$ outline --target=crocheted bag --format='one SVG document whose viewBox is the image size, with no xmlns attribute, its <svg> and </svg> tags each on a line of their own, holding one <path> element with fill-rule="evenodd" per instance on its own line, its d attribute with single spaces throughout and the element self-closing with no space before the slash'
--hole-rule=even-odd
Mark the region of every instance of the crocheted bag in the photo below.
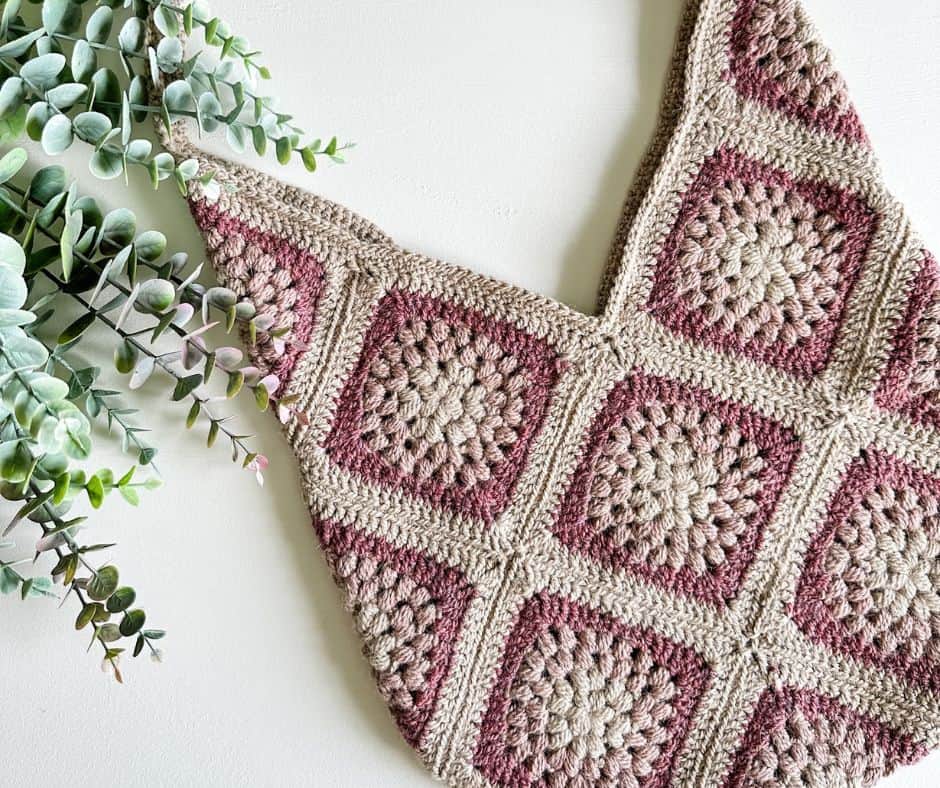
<svg viewBox="0 0 940 788">
<path fill-rule="evenodd" d="M 264 305 L 291 332 L 292 350 L 279 359 L 261 346 L 255 362 L 273 368 L 310 417 L 288 429 L 319 538 L 361 636 L 378 685 L 403 735 L 437 776 L 459 786 L 864 786 L 939 745 L 940 706 L 940 272 L 883 182 L 844 83 L 798 4 L 792 0 L 691 0 L 687 9 L 658 133 L 625 208 L 596 315 L 580 314 L 562 304 L 400 248 L 371 224 L 337 205 L 198 151 L 178 134 L 167 143 L 179 156 L 198 156 L 238 189 L 211 204 L 197 190 L 191 206 L 222 283 Z"/>
</svg>

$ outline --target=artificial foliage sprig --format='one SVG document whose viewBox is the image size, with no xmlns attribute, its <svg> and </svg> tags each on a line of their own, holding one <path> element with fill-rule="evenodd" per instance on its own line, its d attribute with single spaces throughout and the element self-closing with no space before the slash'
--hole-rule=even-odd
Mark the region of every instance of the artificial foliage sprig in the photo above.
<svg viewBox="0 0 940 788">
<path fill-rule="evenodd" d="M 249 445 L 251 437 L 230 427 L 230 417 L 216 412 L 217 404 L 246 392 L 261 411 L 276 406 L 282 419 L 293 416 L 293 402 L 277 396 L 281 381 L 246 362 L 240 349 L 210 344 L 210 329 L 232 331 L 237 325 L 253 340 L 270 343 L 276 354 L 286 351 L 286 339 L 272 317 L 226 287 L 205 288 L 196 281 L 202 267 L 191 268 L 185 254 L 168 254 L 164 234 L 151 230 L 139 231 L 133 213 L 123 208 L 105 213 L 93 198 L 80 194 L 61 166 L 43 167 L 26 179 L 21 173 L 28 157 L 21 148 L 0 157 L 0 495 L 20 503 L 20 510 L 3 530 L 3 539 L 30 521 L 40 528 L 33 558 L 52 553 L 58 558 L 49 575 L 27 575 L 22 558 L 0 558 L 0 592 L 17 592 L 24 598 L 54 594 L 56 580 L 82 604 L 75 626 L 92 628 L 92 642 L 102 644 L 105 665 L 120 680 L 119 657 L 128 648 L 121 639 L 133 638 L 133 653 L 161 654 L 154 644 L 163 632 L 144 628 L 146 613 L 133 607 L 136 592 L 118 584 L 119 570 L 111 563 L 95 564 L 88 555 L 114 547 L 110 544 L 84 544 L 77 539 L 87 517 L 70 517 L 70 510 L 80 498 L 99 510 L 112 492 L 134 507 L 140 503 L 140 493 L 160 485 L 157 476 L 139 480 L 137 467 L 155 468 L 156 448 L 140 437 L 149 431 L 133 422 L 138 410 L 120 406 L 119 400 L 148 384 L 157 370 L 167 378 L 169 399 L 186 404 L 185 427 L 204 423 L 209 447 L 222 435 L 229 443 L 233 458 L 261 479 L 268 460 Z M 93 457 L 91 420 L 100 417 L 121 432 L 123 450 L 133 453 L 135 465 L 121 475 L 107 467 L 91 472 L 77 466 Z M 80 363 L 77 349 L 95 324 L 112 336 L 116 371 L 128 377 L 124 392 L 98 385 L 101 368 Z M 51 326 L 58 307 L 65 300 L 79 307 L 79 316 L 60 329 Z M 225 376 L 224 394 L 214 395 L 209 386 L 211 376 Z"/>
<path fill-rule="evenodd" d="M 278 111 L 272 98 L 260 94 L 256 83 L 271 76 L 245 37 L 234 34 L 222 20 L 213 16 L 204 0 L 171 3 L 164 0 L 101 0 L 90 14 L 88 0 L 45 0 L 23 4 L 22 0 L 3 0 L 0 27 L 0 139 L 13 140 L 26 133 L 53 156 L 68 150 L 77 140 L 90 145 L 89 168 L 99 179 L 117 178 L 134 166 L 146 170 L 154 186 L 172 178 L 185 195 L 191 181 L 200 181 L 209 197 L 219 188 L 211 172 L 201 172 L 195 159 L 177 163 L 167 151 L 154 152 L 151 141 L 140 135 L 140 125 L 156 115 L 169 132 L 175 121 L 192 120 L 201 134 L 223 129 L 229 145 L 239 154 L 251 146 L 261 156 L 272 145 L 281 164 L 299 156 L 308 170 L 313 171 L 322 157 L 340 163 L 351 144 L 340 145 L 336 138 L 302 143 L 303 132 L 289 114 Z M 205 47 L 186 53 L 181 37 L 198 28 L 202 30 Z M 161 36 L 155 45 L 148 39 L 148 21 L 151 17 Z M 30 12 L 29 5 L 38 6 L 38 15 Z M 150 101 L 155 88 L 159 103 Z"/>
<path fill-rule="evenodd" d="M 143 630 L 147 614 L 140 608 L 130 609 L 137 595 L 128 586 L 116 603 L 119 572 L 111 563 L 96 567 L 88 557 L 112 545 L 79 543 L 77 535 L 87 518 L 79 517 L 66 518 L 78 494 L 84 493 L 97 509 L 108 493 L 117 488 L 132 503 L 137 496 L 133 467 L 117 480 L 109 467 L 89 475 L 74 464 L 89 458 L 93 449 L 89 418 L 69 396 L 70 385 L 45 371 L 51 360 L 46 346 L 25 330 L 35 319 L 35 314 L 25 307 L 30 292 L 26 277 L 27 255 L 22 245 L 9 235 L 0 234 L 0 443 L 0 493 L 6 499 L 20 502 L 20 508 L 2 530 L 2 548 L 16 547 L 8 538 L 28 521 L 39 529 L 32 561 L 49 552 L 58 558 L 49 575 L 25 575 L 19 568 L 31 559 L 0 559 L 0 593 L 17 592 L 23 598 L 54 595 L 53 584 L 57 579 L 67 588 L 65 596 L 74 594 L 81 605 L 77 627 L 92 623 L 92 645 L 98 643 L 104 652 L 104 664 L 121 680 L 118 659 L 125 649 L 118 641 L 133 638 L 135 656 L 149 645 L 153 654 L 160 653 L 152 643 L 164 634 L 158 630 Z M 12 176 L 26 158 L 16 151 L 0 160 L 0 171 Z M 123 608 L 118 603 L 122 597 L 130 601 Z M 120 613 L 119 624 L 109 619 Z M 90 606 L 93 613 L 83 620 Z"/>
</svg>

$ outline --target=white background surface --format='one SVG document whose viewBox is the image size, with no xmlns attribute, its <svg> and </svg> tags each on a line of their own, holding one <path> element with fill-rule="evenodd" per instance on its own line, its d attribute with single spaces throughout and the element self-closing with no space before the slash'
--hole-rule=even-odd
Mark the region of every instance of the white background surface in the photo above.
<svg viewBox="0 0 940 788">
<path fill-rule="evenodd" d="M 157 390 L 145 420 L 154 430 L 167 487 L 145 499 L 133 522 L 118 499 L 96 516 L 100 539 L 120 541 L 114 557 L 147 608 L 152 626 L 168 628 L 166 664 L 125 663 L 126 684 L 120 687 L 97 671 L 98 657 L 84 654 L 85 634 L 72 631 L 75 606 L 0 599 L 0 785 L 33 786 L 419 786 L 432 784 L 396 733 L 379 700 L 301 504 L 293 463 L 271 419 L 254 414 L 247 400 L 234 410 L 256 433 L 272 464 L 264 490 L 180 425 L 185 412 Z M 517 0 L 423 0 L 215 0 L 213 9 L 266 54 L 283 107 L 311 132 L 344 135 L 359 142 L 349 165 L 307 176 L 298 165 L 282 175 L 352 206 L 407 245 L 590 310 L 621 202 L 652 129 L 680 10 L 680 0 Z M 809 0 L 809 10 L 835 51 L 892 187 L 907 204 L 928 244 L 940 249 L 935 187 L 940 179 L 940 114 L 934 86 L 940 81 L 940 9 L 927 2 Z M 201 254 L 199 240 L 171 186 L 155 197 L 138 181 L 131 190 L 83 178 L 82 182 L 112 205 L 129 205 L 145 225 L 172 231 L 170 246 Z M 934 757 L 886 782 L 895 788 L 938 785 L 940 757 Z"/>
</svg>

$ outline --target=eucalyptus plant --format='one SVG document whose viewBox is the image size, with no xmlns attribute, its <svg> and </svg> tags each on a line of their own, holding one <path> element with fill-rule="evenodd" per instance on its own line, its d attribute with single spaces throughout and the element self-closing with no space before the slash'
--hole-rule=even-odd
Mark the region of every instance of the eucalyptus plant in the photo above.
<svg viewBox="0 0 940 788">
<path fill-rule="evenodd" d="M 138 410 L 121 406 L 119 399 L 149 384 L 156 372 L 166 378 L 169 398 L 184 405 L 187 429 L 203 422 L 209 447 L 222 435 L 229 442 L 232 458 L 261 479 L 268 460 L 249 446 L 250 436 L 231 428 L 229 417 L 216 411 L 221 402 L 246 392 L 261 411 L 276 406 L 282 420 L 292 417 L 294 401 L 277 395 L 281 381 L 244 361 L 243 351 L 231 346 L 212 347 L 206 333 L 218 325 L 228 333 L 240 326 L 250 341 L 270 341 L 276 353 L 287 349 L 282 331 L 250 302 L 225 287 L 204 287 L 196 281 L 202 266 L 191 267 L 184 253 L 167 254 L 166 236 L 155 230 L 138 231 L 134 214 L 124 207 L 104 213 L 94 199 L 80 194 L 59 165 L 43 167 L 26 180 L 20 175 L 28 157 L 22 149 L 14 149 L 0 159 L 0 494 L 22 505 L 3 532 L 4 538 L 29 520 L 39 527 L 33 558 L 53 550 L 59 558 L 48 577 L 23 574 L 23 559 L 0 560 L 0 593 L 17 591 L 24 597 L 53 594 L 56 579 L 82 603 L 75 627 L 92 627 L 93 639 L 104 647 L 105 662 L 119 679 L 118 656 L 126 649 L 118 641 L 134 637 L 133 653 L 160 654 L 152 642 L 163 636 L 160 630 L 144 629 L 145 612 L 133 606 L 136 595 L 132 588 L 118 584 L 118 569 L 112 565 L 95 566 L 89 555 L 114 545 L 81 544 L 77 537 L 87 518 L 68 516 L 77 498 L 84 497 L 92 509 L 99 509 L 113 490 L 130 505 L 138 505 L 140 492 L 160 485 L 156 474 L 139 481 L 138 466 L 154 472 L 157 449 L 142 438 L 149 430 L 132 421 Z M 78 363 L 76 348 L 96 323 L 112 335 L 116 371 L 128 376 L 126 392 L 99 387 L 100 368 Z M 134 464 L 121 475 L 109 468 L 89 472 L 77 464 L 93 458 L 91 421 L 99 417 L 121 432 L 123 449 L 133 456 Z M 63 328 L 48 332 L 58 303 L 67 300 L 79 307 L 79 316 Z M 213 375 L 225 378 L 224 394 L 214 395 L 206 386 Z"/>
<path fill-rule="evenodd" d="M 298 155 L 308 170 L 315 170 L 320 157 L 342 163 L 344 151 L 352 145 L 339 145 L 337 139 L 302 142 L 303 131 L 256 86 L 271 76 L 245 37 L 233 33 L 225 22 L 212 15 L 205 1 L 171 3 L 166 0 L 99 0 L 92 13 L 86 13 L 89 0 L 3 0 L 0 27 L 0 135 L 11 139 L 28 133 L 50 155 L 62 154 L 77 141 L 90 145 L 89 168 L 98 178 L 109 179 L 125 174 L 130 166 L 144 168 L 155 186 L 171 177 L 185 195 L 188 181 L 199 178 L 210 194 L 216 189 L 211 172 L 200 173 L 196 160 L 177 163 L 168 152 L 155 152 L 152 143 L 140 134 L 140 124 L 155 117 L 169 130 L 174 121 L 191 119 L 201 134 L 223 129 L 229 145 L 240 154 L 250 146 L 261 156 L 271 145 L 282 164 Z M 187 53 L 182 40 L 198 30 L 205 45 Z M 148 22 L 151 18 L 159 33 L 156 45 L 150 39 Z M 152 104 L 151 94 L 157 86 L 160 100 Z M 30 5 L 38 6 L 38 15 L 28 13 Z"/>
<path fill-rule="evenodd" d="M 138 230 L 135 215 L 125 207 L 106 212 L 92 197 L 80 194 L 62 166 L 45 166 L 25 176 L 26 153 L 17 147 L 0 157 L 0 496 L 17 503 L 17 513 L 0 528 L 0 593 L 77 599 L 76 629 L 87 629 L 103 651 L 103 665 L 120 681 L 119 659 L 128 648 L 135 657 L 146 651 L 159 661 L 162 630 L 148 628 L 146 614 L 112 562 L 96 560 L 115 546 L 81 539 L 92 520 L 72 510 L 79 503 L 93 514 L 114 498 L 136 507 L 142 493 L 160 487 L 156 449 L 129 398 L 161 376 L 169 399 L 179 403 L 185 428 L 204 428 L 208 447 L 225 439 L 233 458 L 262 482 L 267 460 L 220 410 L 226 400 L 247 395 L 260 410 L 275 409 L 280 420 L 305 419 L 292 398 L 280 395 L 281 381 L 246 361 L 242 350 L 230 345 L 212 346 L 209 336 L 238 329 L 249 343 L 264 342 L 277 355 L 286 351 L 285 331 L 251 302 L 228 288 L 201 285 L 201 265 L 191 265 L 184 253 L 168 253 L 166 236 L 158 230 Z M 117 178 L 133 167 L 145 169 L 155 187 L 171 178 L 184 195 L 197 179 L 209 197 L 219 190 L 211 172 L 200 172 L 196 159 L 177 161 L 167 152 L 155 150 L 142 124 L 160 123 L 169 131 L 178 120 L 194 124 L 199 133 L 222 131 L 236 153 L 250 149 L 262 156 L 270 146 L 282 164 L 297 156 L 311 172 L 324 157 L 340 164 L 348 147 L 335 139 L 302 142 L 303 131 L 257 87 L 271 76 L 245 38 L 212 14 L 205 2 L 149 0 L 0 0 L 0 144 L 31 137 L 52 157 L 80 142 L 88 152 L 89 170 L 100 179 Z M 95 325 L 112 337 L 113 364 L 125 384 L 119 390 L 101 385 L 101 366 L 83 362 L 80 345 Z M 90 424 L 98 418 L 119 435 L 130 465 L 118 470 L 94 466 L 96 442 Z M 54 316 L 67 301 L 79 315 L 64 327 L 53 328 Z M 15 554 L 27 527 L 35 529 L 35 544 L 29 555 Z M 42 572 L 35 560 L 50 553 L 56 557 L 49 573 Z"/>
</svg>

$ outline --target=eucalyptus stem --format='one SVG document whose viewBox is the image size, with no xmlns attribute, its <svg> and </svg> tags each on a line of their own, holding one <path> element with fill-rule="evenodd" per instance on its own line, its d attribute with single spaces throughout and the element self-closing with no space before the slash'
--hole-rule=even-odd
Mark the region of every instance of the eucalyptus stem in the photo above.
<svg viewBox="0 0 940 788">
<path fill-rule="evenodd" d="M 146 345 L 140 342 L 133 334 L 118 326 L 115 322 L 95 308 L 78 293 L 66 293 L 84 307 L 83 308 L 115 333 L 131 344 L 140 352 L 153 359 L 155 364 L 179 383 L 184 377 L 174 370 L 171 363 L 166 361 L 165 354 L 159 354 L 154 352 Z M 224 426 L 225 418 L 220 418 L 213 416 L 208 406 L 209 398 L 200 396 L 194 391 L 187 395 L 205 411 L 207 419 L 219 429 L 230 441 L 247 455 L 252 454 L 251 450 L 243 441 L 244 436 L 237 435 Z M 66 285 L 65 281 L 46 269 L 40 271 L 61 289 Z"/>
<path fill-rule="evenodd" d="M 107 325 L 117 330 L 120 335 L 126 339 L 133 340 L 133 344 L 140 349 L 146 347 L 137 341 L 134 333 L 124 332 L 98 310 L 94 309 L 91 303 L 74 293 L 68 292 L 67 294 L 81 303 L 87 310 Z M 26 211 L 14 201 L 0 193 L 0 200 L 8 206 L 24 219 L 31 222 L 35 219 L 35 215 Z M 171 323 L 169 328 L 194 349 L 201 353 L 205 352 L 181 327 Z M 94 260 L 79 252 L 74 252 L 75 257 L 100 275 L 104 269 Z M 40 272 L 52 281 L 64 292 L 67 285 L 66 281 L 54 275 L 44 267 Z M 130 297 L 132 293 L 131 289 L 118 282 L 109 279 L 108 282 L 126 297 Z M 35 226 L 44 236 L 58 243 L 61 239 L 37 222 Z M 228 374 L 228 370 L 215 360 L 212 367 Z M 146 354 L 156 359 L 159 357 L 146 349 Z M 12 190 L 25 196 L 25 192 L 14 187 Z M 151 331 L 150 327 L 144 331 Z M 182 379 L 177 375 L 177 380 Z"/>
<path fill-rule="evenodd" d="M 106 397 L 100 395 L 100 389 L 90 388 L 89 392 L 95 399 L 99 406 L 106 412 L 109 425 L 112 421 L 117 423 L 127 437 L 132 442 L 139 452 L 154 451 L 154 447 L 150 446 L 143 442 L 136 436 L 139 431 L 149 431 L 126 423 L 119 409 L 111 407 Z M 54 362 L 72 375 L 77 375 L 75 368 L 60 355 L 53 351 L 49 353 Z M 140 465 L 148 465 L 159 474 L 159 470 L 151 458 L 146 462 L 141 462 Z"/>
</svg>

